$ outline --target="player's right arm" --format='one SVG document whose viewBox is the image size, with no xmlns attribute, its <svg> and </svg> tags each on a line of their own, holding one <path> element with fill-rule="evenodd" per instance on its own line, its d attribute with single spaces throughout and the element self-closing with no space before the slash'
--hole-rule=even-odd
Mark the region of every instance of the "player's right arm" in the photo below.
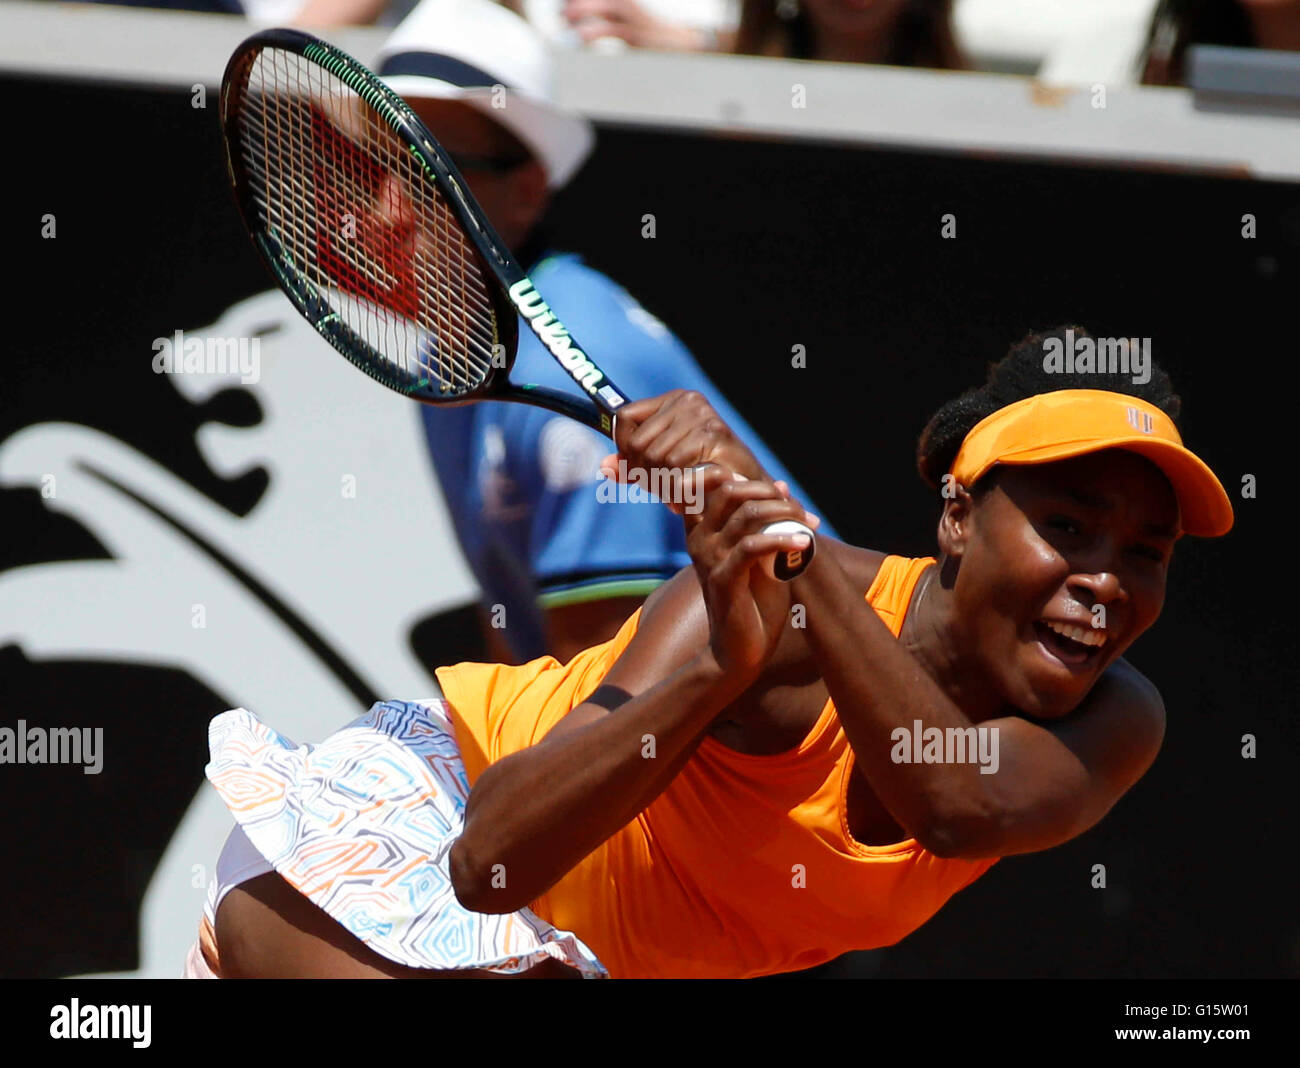
<svg viewBox="0 0 1300 1068">
<path fill-rule="evenodd" d="M 541 742 L 490 765 L 477 780 L 467 805 L 465 829 L 449 854 L 452 883 L 460 903 L 476 912 L 508 913 L 528 905 L 656 799 L 690 757 L 716 716 L 755 682 L 781 636 L 789 606 L 789 586 L 767 577 L 760 562 L 777 549 L 794 547 L 789 536 L 765 535 L 762 528 L 780 519 L 808 520 L 802 506 L 766 480 L 733 482 L 726 468 L 712 467 L 703 472 L 704 512 L 686 519 L 693 572 L 683 572 L 651 595 L 634 638 L 602 682 L 633 695 L 613 712 L 591 702 L 576 707 Z M 620 451 L 627 456 L 629 435 L 620 432 Z M 500 870 L 506 871 L 505 887 L 493 885 Z M 648 736 L 653 736 L 653 758 L 646 758 Z M 699 456 L 713 456 L 714 441 Z M 631 457 L 639 462 L 647 454 L 639 449 Z M 689 456 L 682 466 L 700 462 Z"/>
</svg>

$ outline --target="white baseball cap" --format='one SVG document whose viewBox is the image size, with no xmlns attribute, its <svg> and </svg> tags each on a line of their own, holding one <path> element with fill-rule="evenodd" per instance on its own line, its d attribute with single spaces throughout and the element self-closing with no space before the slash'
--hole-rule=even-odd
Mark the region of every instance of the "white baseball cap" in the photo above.
<svg viewBox="0 0 1300 1068">
<path fill-rule="evenodd" d="M 375 71 L 394 92 L 406 99 L 458 99 L 511 131 L 542 162 L 551 189 L 562 187 L 585 161 L 594 144 L 594 130 L 588 121 L 552 102 L 550 56 L 541 39 L 522 18 L 491 0 L 423 0 L 394 30 L 380 50 Z"/>
</svg>

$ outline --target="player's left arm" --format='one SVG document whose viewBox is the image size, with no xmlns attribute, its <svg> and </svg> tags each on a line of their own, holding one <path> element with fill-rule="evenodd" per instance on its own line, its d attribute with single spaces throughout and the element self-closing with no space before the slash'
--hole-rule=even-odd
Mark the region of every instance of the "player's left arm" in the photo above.
<svg viewBox="0 0 1300 1068">
<path fill-rule="evenodd" d="M 1162 744 L 1166 721 L 1165 706 L 1155 686 L 1122 658 L 1109 667 L 1080 706 L 1060 721 L 1032 721 L 1016 715 L 987 721 L 980 726 L 998 729 L 998 772 L 988 775 L 980 806 L 967 812 L 953 811 L 941 822 L 948 827 L 949 855 L 970 858 L 1001 856 L 1041 851 L 1069 841 L 1095 826 L 1150 768 Z"/>
<path fill-rule="evenodd" d="M 793 596 L 807 607 L 805 633 L 861 772 L 892 817 L 928 850 L 941 857 L 984 858 L 1044 850 L 1074 838 L 1096 824 L 1153 763 L 1163 738 L 1166 711 L 1155 687 L 1122 659 L 1112 664 L 1077 708 L 1059 720 L 1033 720 L 1014 714 L 974 724 L 894 635 L 843 574 L 833 555 L 820 556 L 793 584 Z M 970 754 L 936 763 L 904 759 L 915 752 L 911 739 L 919 720 L 922 732 L 936 727 L 945 741 L 954 730 L 971 739 L 973 726 L 983 730 L 984 749 L 975 760 Z"/>
</svg>

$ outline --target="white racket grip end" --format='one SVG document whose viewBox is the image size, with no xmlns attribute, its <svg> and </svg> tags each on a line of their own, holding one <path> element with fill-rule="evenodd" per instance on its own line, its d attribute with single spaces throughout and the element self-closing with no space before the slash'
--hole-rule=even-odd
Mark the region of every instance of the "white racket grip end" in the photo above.
<svg viewBox="0 0 1300 1068">
<path fill-rule="evenodd" d="M 793 520 L 784 520 L 770 524 L 764 528 L 763 533 L 773 535 L 792 535 L 803 534 L 808 536 L 809 542 L 806 548 L 781 551 L 776 553 L 765 562 L 766 569 L 771 576 L 782 581 L 789 581 L 803 572 L 811 561 L 815 553 L 816 539 L 811 529 L 804 524 Z"/>
<path fill-rule="evenodd" d="M 762 530 L 764 534 L 789 535 L 804 534 L 810 539 L 808 544 L 803 550 L 789 550 L 776 553 L 764 561 L 765 569 L 769 576 L 782 581 L 789 581 L 801 574 L 807 567 L 815 554 L 816 540 L 813 530 L 804 524 L 793 520 L 784 520 L 770 524 Z M 732 473 L 733 480 L 741 482 L 747 481 L 746 477 L 738 473 Z M 708 465 L 697 465 L 697 470 Z"/>
</svg>

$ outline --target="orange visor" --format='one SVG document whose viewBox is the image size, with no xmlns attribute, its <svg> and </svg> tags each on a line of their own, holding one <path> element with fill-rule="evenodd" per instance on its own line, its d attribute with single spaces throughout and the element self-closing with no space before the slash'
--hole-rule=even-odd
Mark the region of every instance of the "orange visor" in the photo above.
<svg viewBox="0 0 1300 1068">
<path fill-rule="evenodd" d="M 1138 453 L 1159 467 L 1170 481 L 1179 503 L 1184 533 L 1213 538 L 1227 533 L 1233 523 L 1233 511 L 1226 491 L 1209 467 L 1184 446 L 1172 419 L 1153 405 L 1130 395 L 1101 390 L 1071 389 L 1039 394 L 1007 406 L 980 421 L 966 436 L 950 471 L 955 481 L 968 488 L 997 464 L 1038 464 L 1071 458 L 1114 447 Z"/>
</svg>

